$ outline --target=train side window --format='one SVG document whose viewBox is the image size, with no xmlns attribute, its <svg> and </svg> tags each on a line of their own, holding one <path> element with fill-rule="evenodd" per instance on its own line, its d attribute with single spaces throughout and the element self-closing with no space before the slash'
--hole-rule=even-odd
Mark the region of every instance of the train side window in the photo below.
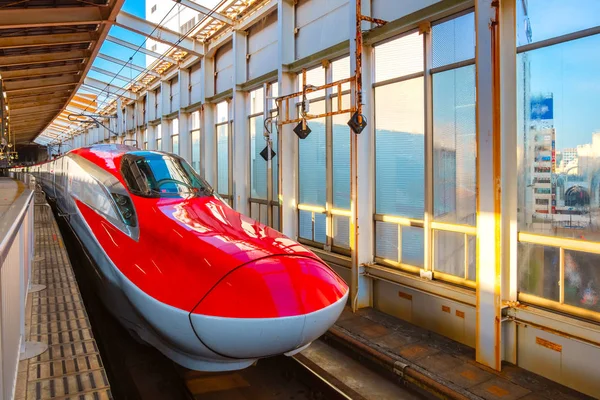
<svg viewBox="0 0 600 400">
<path fill-rule="evenodd" d="M 85 171 L 76 163 L 72 163 L 69 167 L 69 175 L 72 180 L 71 185 L 71 193 L 79 200 L 102 214 L 113 222 L 121 221 L 113 204 L 113 201 L 102 187 L 90 174 Z"/>
</svg>

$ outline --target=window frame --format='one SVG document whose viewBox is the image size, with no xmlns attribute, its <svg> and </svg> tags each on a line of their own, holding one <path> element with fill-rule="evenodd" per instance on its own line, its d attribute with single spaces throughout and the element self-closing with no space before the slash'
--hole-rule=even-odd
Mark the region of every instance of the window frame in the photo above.
<svg viewBox="0 0 600 400">
<path fill-rule="evenodd" d="M 475 222 L 474 226 L 435 221 L 433 217 L 434 197 L 434 141 L 433 118 L 433 76 L 437 73 L 456 69 L 470 65 L 475 65 L 475 57 L 435 68 L 432 67 L 432 27 L 474 12 L 472 7 L 440 19 L 423 20 L 431 25 L 426 31 L 421 33 L 424 48 L 423 55 L 424 66 L 422 71 L 372 83 L 372 91 L 374 114 L 374 134 L 377 135 L 376 120 L 375 92 L 377 88 L 422 77 L 424 81 L 423 87 L 425 101 L 424 120 L 424 211 L 422 219 L 417 219 L 378 213 L 375 208 L 373 228 L 373 247 L 374 261 L 378 264 L 413 274 L 431 273 L 432 279 L 446 282 L 460 286 L 470 290 L 476 290 L 476 281 L 469 276 L 469 240 L 473 237 L 477 238 L 477 227 Z M 423 267 L 404 263 L 400 254 L 397 261 L 384 258 L 377 255 L 377 242 L 378 238 L 376 234 L 378 222 L 397 224 L 398 234 L 398 254 L 402 249 L 402 228 L 418 228 L 423 229 Z M 435 240 L 437 232 L 448 232 L 464 235 L 464 273 L 462 277 L 435 270 Z M 374 48 L 420 31 L 417 27 L 400 33 L 392 37 L 372 43 Z M 375 183 L 373 196 L 376 205 L 377 188 Z M 377 169 L 374 165 L 374 182 L 377 178 Z M 377 58 L 373 56 L 373 67 Z M 375 146 L 374 150 L 375 160 L 377 151 Z"/>
</svg>

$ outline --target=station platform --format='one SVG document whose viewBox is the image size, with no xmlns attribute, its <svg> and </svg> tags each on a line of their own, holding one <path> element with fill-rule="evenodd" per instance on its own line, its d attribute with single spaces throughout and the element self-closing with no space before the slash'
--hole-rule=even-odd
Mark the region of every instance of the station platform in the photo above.
<svg viewBox="0 0 600 400">
<path fill-rule="evenodd" d="M 100 400 L 113 398 L 107 376 L 82 298 L 62 238 L 50 206 L 43 200 L 37 200 L 35 204 L 35 259 L 32 267 L 31 282 L 35 284 L 44 285 L 45 289 L 33 293 L 29 293 L 25 313 L 25 330 L 26 340 L 48 344 L 48 349 L 37 357 L 20 360 L 15 395 L 15 400 L 53 399 L 89 399 Z M 0 192 L 0 197 L 4 197 L 5 189 L 3 183 Z"/>
<path fill-rule="evenodd" d="M 571 400 L 592 398 L 511 364 L 504 364 L 500 373 L 475 362 L 474 349 L 391 316 L 369 308 L 353 313 L 347 307 L 336 323 L 322 338 L 294 357 L 302 366 L 339 392 L 338 398 L 362 400 L 373 399 L 411 399 L 432 398 L 484 400 Z M 29 293 L 25 313 L 25 337 L 27 341 L 45 343 L 49 348 L 39 356 L 20 361 L 14 400 L 51 399 L 114 399 L 116 386 L 112 388 L 90 322 L 75 275 L 66 246 L 51 208 L 41 196 L 34 202 L 35 257 L 31 273 L 31 283 L 46 286 L 43 290 Z M 298 383 L 282 380 L 276 376 L 283 365 L 280 360 L 264 360 L 254 367 L 225 374 L 207 374 L 180 368 L 174 377 L 168 376 L 169 361 L 136 342 L 126 334 L 120 336 L 106 329 L 111 320 L 93 318 L 107 323 L 97 328 L 102 336 L 113 337 L 111 347 L 102 347 L 110 366 L 116 365 L 115 358 L 128 359 L 123 368 L 130 370 L 117 375 L 133 374 L 134 378 L 113 384 L 128 385 L 142 398 L 205 399 L 231 398 L 236 399 L 280 399 L 293 392 L 296 399 L 311 398 L 311 393 Z M 24 184 L 8 179 L 0 179 L 0 214 L 27 188 Z M 187 387 L 186 393 L 179 394 L 178 379 Z"/>
<path fill-rule="evenodd" d="M 501 373 L 475 362 L 475 350 L 462 344 L 399 319 L 370 308 L 360 310 L 356 313 L 352 313 L 350 308 L 346 308 L 334 326 L 325 336 L 324 340 L 349 351 L 357 358 L 369 361 L 382 371 L 405 383 L 430 393 L 436 397 L 451 399 L 494 400 L 556 400 L 592 399 L 593 398 L 511 364 L 503 363 Z"/>
</svg>

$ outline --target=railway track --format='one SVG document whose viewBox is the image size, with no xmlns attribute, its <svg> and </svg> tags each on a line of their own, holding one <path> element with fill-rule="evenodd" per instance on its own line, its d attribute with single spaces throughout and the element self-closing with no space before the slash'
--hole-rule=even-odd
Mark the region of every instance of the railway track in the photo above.
<svg viewBox="0 0 600 400">
<path fill-rule="evenodd" d="M 292 358 L 284 356 L 261 360 L 255 365 L 244 370 L 227 373 L 206 373 L 188 370 L 175 364 L 155 349 L 142 343 L 129 334 L 107 310 L 95 293 L 89 275 L 92 270 L 90 259 L 63 217 L 57 216 L 56 209 L 52 207 L 74 270 L 110 382 L 112 394 L 116 400 L 159 400 L 222 399 L 233 400 L 254 399 L 275 400 L 292 399 L 296 400 L 345 399 L 363 399 L 358 395 L 349 395 L 338 388 L 334 379 L 309 360 L 301 355 Z"/>
</svg>

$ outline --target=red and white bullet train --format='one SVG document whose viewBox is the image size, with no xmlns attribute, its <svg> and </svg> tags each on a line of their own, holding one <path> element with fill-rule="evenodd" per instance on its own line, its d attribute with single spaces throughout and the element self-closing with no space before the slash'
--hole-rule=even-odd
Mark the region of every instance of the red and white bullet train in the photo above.
<svg viewBox="0 0 600 400">
<path fill-rule="evenodd" d="M 124 326 L 177 363 L 191 369 L 207 371 L 222 371 L 246 368 L 258 359 L 281 354 L 292 355 L 306 347 L 330 328 L 342 312 L 348 296 L 348 288 L 341 278 L 313 253 L 278 232 L 235 211 L 213 192 L 211 188 L 182 158 L 168 153 L 145 151 L 122 145 L 96 145 L 74 150 L 55 160 L 29 168 L 48 196 L 53 199 L 94 261 L 100 296 Z"/>
</svg>

